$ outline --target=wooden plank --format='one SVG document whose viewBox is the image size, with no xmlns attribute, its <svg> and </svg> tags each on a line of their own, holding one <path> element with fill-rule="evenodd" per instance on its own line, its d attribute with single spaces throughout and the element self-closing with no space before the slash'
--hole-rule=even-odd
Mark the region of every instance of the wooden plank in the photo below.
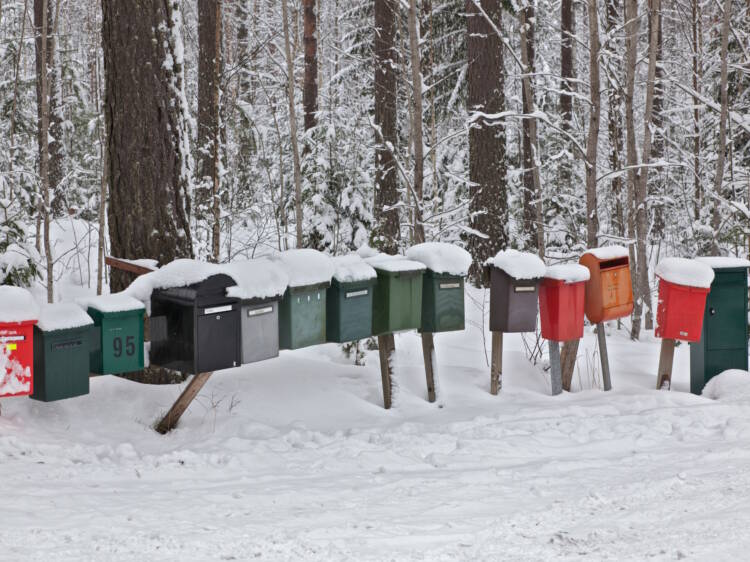
<svg viewBox="0 0 750 562">
<path fill-rule="evenodd" d="M 433 334 L 428 332 L 421 333 L 423 355 L 424 361 L 428 395 L 428 400 L 431 404 L 436 401 L 435 377 L 435 372 L 434 359 L 435 355 L 434 340 Z"/>
<path fill-rule="evenodd" d="M 663 339 L 662 341 L 659 361 L 657 383 L 656 390 L 671 390 L 671 380 L 675 347 L 675 339 Z"/>
<path fill-rule="evenodd" d="M 491 383 L 490 390 L 491 394 L 496 395 L 498 394 L 502 387 L 502 373 L 503 339 L 503 332 L 492 332 L 491 372 Z"/>
<path fill-rule="evenodd" d="M 105 256 L 105 264 L 113 268 L 128 272 L 137 275 L 141 275 L 155 271 L 155 269 L 136 264 L 129 261 L 109 256 Z"/>
<path fill-rule="evenodd" d="M 156 427 L 156 431 L 161 434 L 165 434 L 175 428 L 181 417 L 211 376 L 213 372 L 205 372 L 194 376 L 177 400 Z"/>
<path fill-rule="evenodd" d="M 577 339 L 564 342 L 561 353 L 561 369 L 562 389 L 569 392 L 571 387 L 579 346 L 580 340 Z"/>
<path fill-rule="evenodd" d="M 395 342 L 393 334 L 378 335 L 378 343 L 380 359 L 381 373 L 383 390 L 384 406 L 385 409 L 390 409 L 392 405 L 392 390 L 393 356 L 395 352 Z"/>
<path fill-rule="evenodd" d="M 596 328 L 601 364 L 602 372 L 603 390 L 608 391 L 612 389 L 606 339 L 606 335 L 604 323 L 598 323 Z"/>
<path fill-rule="evenodd" d="M 550 364 L 551 382 L 551 394 L 556 395 L 562 393 L 563 388 L 562 383 L 561 360 L 559 342 L 552 340 L 548 340 Z"/>
</svg>

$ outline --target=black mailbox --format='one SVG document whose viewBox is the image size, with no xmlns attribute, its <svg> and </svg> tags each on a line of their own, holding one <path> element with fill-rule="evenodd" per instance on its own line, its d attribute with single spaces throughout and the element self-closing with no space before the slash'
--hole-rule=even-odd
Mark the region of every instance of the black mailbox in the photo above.
<svg viewBox="0 0 750 562">
<path fill-rule="evenodd" d="M 198 283 L 184 287 L 155 290 L 151 297 L 152 337 L 150 352 L 150 362 L 155 365 L 193 374 L 208 372 L 235 367 L 241 365 L 241 319 L 240 314 L 241 300 L 227 296 L 227 288 L 237 285 L 231 276 L 217 273 Z"/>
<path fill-rule="evenodd" d="M 506 250 L 498 253 L 496 257 L 486 263 L 489 275 L 490 287 L 490 313 L 489 322 L 491 331 L 514 333 L 535 331 L 537 318 L 539 286 L 546 270 L 543 262 L 533 254 L 511 250 Z"/>
</svg>

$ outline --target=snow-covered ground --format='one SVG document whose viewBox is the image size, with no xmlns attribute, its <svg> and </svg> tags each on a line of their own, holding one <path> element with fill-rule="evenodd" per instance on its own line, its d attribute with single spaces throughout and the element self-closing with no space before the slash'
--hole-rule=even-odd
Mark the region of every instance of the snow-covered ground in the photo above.
<svg viewBox="0 0 750 562">
<path fill-rule="evenodd" d="M 654 391 L 659 347 L 651 335 L 635 344 L 613 326 L 609 339 L 614 391 L 606 393 L 591 388 L 598 376 L 595 338 L 588 328 L 580 353 L 575 384 L 580 391 L 549 397 L 549 375 L 526 359 L 521 335 L 507 335 L 502 395 L 491 397 L 481 311 L 467 298 L 467 331 L 435 336 L 441 389 L 438 404 L 428 404 L 419 338 L 414 332 L 397 336 L 397 394 L 393 410 L 383 410 L 377 352 L 367 352 L 365 367 L 353 366 L 334 344 L 282 354 L 278 359 L 215 374 L 172 435 L 160 436 L 150 428 L 180 392 L 179 386 L 144 386 L 114 377 L 94 378 L 89 396 L 48 405 L 21 398 L 3 400 L 0 421 L 0 559 L 5 560 L 425 560 L 678 559 L 711 560 L 747 559 L 750 541 L 750 392 L 742 392 L 742 379 L 728 381 L 718 401 L 689 394 L 689 346 L 677 347 L 672 392 Z"/>
</svg>

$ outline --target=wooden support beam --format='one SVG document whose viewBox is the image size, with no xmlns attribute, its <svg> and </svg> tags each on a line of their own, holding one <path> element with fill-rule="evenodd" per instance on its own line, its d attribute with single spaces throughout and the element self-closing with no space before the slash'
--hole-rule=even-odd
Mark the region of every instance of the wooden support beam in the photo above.
<svg viewBox="0 0 750 562">
<path fill-rule="evenodd" d="M 576 339 L 574 340 L 570 340 L 563 343 L 561 354 L 561 369 L 562 389 L 569 392 L 571 388 L 572 380 L 574 373 L 577 356 L 580 340 Z"/>
<path fill-rule="evenodd" d="M 657 390 L 671 390 L 671 380 L 675 347 L 675 339 L 662 339 L 661 347 L 658 370 L 657 385 Z"/>
<path fill-rule="evenodd" d="M 502 370 L 503 348 L 503 332 L 492 332 L 491 372 L 491 383 L 490 390 L 491 394 L 496 395 L 498 394 L 502 387 Z"/>
<path fill-rule="evenodd" d="M 424 361 L 428 395 L 428 400 L 431 404 L 436 401 L 435 375 L 436 369 L 434 364 L 435 358 L 434 338 L 432 333 L 425 332 L 421 334 L 423 355 Z"/>
<path fill-rule="evenodd" d="M 161 434 L 165 434 L 175 428 L 181 417 L 211 376 L 213 372 L 205 372 L 194 376 L 177 400 L 156 427 L 156 431 Z"/>
<path fill-rule="evenodd" d="M 156 269 L 134 263 L 131 261 L 113 257 L 111 256 L 105 256 L 105 264 L 113 268 L 132 273 L 138 276 L 154 271 Z"/>
<path fill-rule="evenodd" d="M 559 342 L 552 340 L 548 340 L 550 364 L 551 394 L 556 395 L 562 393 L 563 388 L 562 383 L 561 360 Z"/>
<path fill-rule="evenodd" d="M 393 334 L 378 335 L 378 343 L 383 391 L 384 405 L 384 409 L 390 409 L 392 405 L 392 384 L 393 362 L 395 350 L 395 342 Z"/>
<path fill-rule="evenodd" d="M 603 390 L 608 391 L 612 389 L 609 364 L 605 328 L 603 321 L 597 324 L 596 328 L 601 364 L 602 372 Z"/>
</svg>

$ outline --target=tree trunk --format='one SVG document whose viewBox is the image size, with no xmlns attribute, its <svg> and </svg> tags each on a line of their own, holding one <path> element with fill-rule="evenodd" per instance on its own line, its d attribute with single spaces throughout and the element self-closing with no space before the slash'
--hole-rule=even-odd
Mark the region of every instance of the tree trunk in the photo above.
<svg viewBox="0 0 750 562">
<path fill-rule="evenodd" d="M 561 0 L 561 49 L 560 53 L 561 59 L 561 91 L 559 99 L 560 110 L 563 126 L 566 130 L 570 128 L 572 117 L 572 105 L 573 97 L 569 93 L 575 90 L 575 76 L 573 59 L 574 53 L 573 47 L 574 41 L 575 26 L 574 7 L 573 0 Z"/>
<path fill-rule="evenodd" d="M 702 62 L 701 58 L 702 42 L 699 38 L 702 34 L 702 27 L 700 23 L 702 12 L 699 0 L 692 0 L 692 43 L 693 53 L 692 62 L 693 66 L 692 81 L 694 93 L 693 98 L 694 107 L 693 112 L 693 149 L 694 217 L 696 221 L 700 220 L 703 206 L 703 197 L 700 174 L 701 164 L 700 95 L 702 80 Z"/>
<path fill-rule="evenodd" d="M 304 128 L 306 132 L 315 126 L 318 107 L 318 72 L 316 16 L 316 0 L 302 0 L 303 12 L 304 74 L 303 100 L 304 114 Z"/>
<path fill-rule="evenodd" d="M 46 265 L 46 286 L 48 303 L 53 303 L 53 289 L 54 277 L 50 238 L 50 211 L 49 144 L 49 105 L 50 93 L 48 77 L 50 62 L 48 46 L 53 45 L 49 36 L 49 18 L 41 16 L 49 13 L 48 0 L 35 0 L 35 18 L 38 11 L 41 21 L 39 43 L 36 60 L 37 64 L 37 103 L 39 119 L 39 154 L 41 201 L 42 205 L 43 235 L 44 250 Z"/>
<path fill-rule="evenodd" d="M 664 121 L 663 111 L 664 107 L 664 74 L 663 65 L 663 26 L 661 13 L 659 13 L 656 24 L 658 28 L 656 32 L 656 65 L 654 78 L 653 113 L 653 138 L 651 152 L 651 157 L 657 161 L 663 160 L 664 152 L 664 137 L 663 133 Z M 661 241 L 664 236 L 665 225 L 664 206 L 663 198 L 666 191 L 665 170 L 657 168 L 652 171 L 651 178 L 647 183 L 647 190 L 648 196 L 651 200 L 652 218 L 652 225 L 651 230 L 654 243 Z M 647 315 L 645 329 L 652 329 L 653 325 Z M 651 30 L 649 26 L 649 33 L 651 36 Z"/>
<path fill-rule="evenodd" d="M 723 10 L 724 10 L 721 31 L 721 49 L 720 100 L 721 104 L 716 172 L 714 183 L 714 193 L 718 198 L 724 194 L 722 189 L 725 163 L 727 119 L 728 115 L 728 40 L 732 0 L 725 0 Z M 712 223 L 713 235 L 711 249 L 712 255 L 719 255 L 720 250 L 718 240 L 721 221 L 721 202 L 715 198 L 712 210 Z"/>
<path fill-rule="evenodd" d="M 614 67 L 613 75 L 608 82 L 608 133 L 610 150 L 609 159 L 610 168 L 613 172 L 622 168 L 622 91 L 621 86 L 616 76 L 621 67 L 613 60 L 608 63 Z M 624 239 L 626 232 L 623 181 L 621 175 L 615 175 L 611 181 L 611 190 L 614 201 L 614 228 L 617 235 Z M 619 5 L 619 0 L 607 0 L 606 34 L 610 41 L 614 41 L 614 31 L 618 27 Z M 615 46 L 611 42 L 607 50 L 615 52 L 620 43 Z"/>
<path fill-rule="evenodd" d="M 180 257 L 192 257 L 192 244 L 188 220 L 189 208 L 187 193 L 190 178 L 188 140 L 185 118 L 187 109 L 181 101 L 183 66 L 181 36 L 181 17 L 176 3 L 145 3 L 134 0 L 102 0 L 102 35 L 106 83 L 104 112 L 106 121 L 107 165 L 110 200 L 108 211 L 111 251 L 115 256 L 128 259 L 153 258 L 163 265 Z M 131 279 L 123 272 L 112 270 L 111 287 L 114 292 L 124 289 Z"/>
<path fill-rule="evenodd" d="M 410 47 L 412 90 L 412 121 L 411 128 L 414 160 L 413 195 L 414 202 L 413 225 L 414 244 L 425 242 L 424 226 L 422 219 L 422 212 L 424 165 L 423 149 L 424 145 L 423 134 L 423 103 L 419 28 L 417 24 L 417 11 L 416 0 L 410 0 L 408 18 L 408 23 Z"/>
<path fill-rule="evenodd" d="M 648 270 L 647 243 L 648 228 L 647 197 L 648 166 L 651 157 L 654 101 L 658 43 L 659 20 L 661 16 L 661 7 L 660 0 L 651 0 L 649 19 L 650 26 L 649 47 L 649 59 L 646 95 L 646 105 L 644 119 L 644 135 L 642 153 L 642 168 L 639 175 L 635 193 L 636 221 L 636 246 L 637 252 L 636 267 L 637 271 L 636 298 L 634 317 L 631 332 L 631 339 L 639 339 L 641 326 L 641 307 L 646 306 L 647 324 L 649 323 L 651 312 L 651 300 Z"/>
<path fill-rule="evenodd" d="M 471 183 L 470 224 L 473 231 L 470 235 L 468 246 L 473 258 L 472 277 L 476 285 L 481 282 L 483 262 L 500 250 L 508 247 L 508 212 L 506 166 L 506 140 L 503 116 L 499 114 L 505 110 L 503 47 L 502 38 L 496 31 L 502 30 L 502 2 L 498 0 L 466 0 L 467 26 L 466 43 L 468 63 L 467 78 L 467 107 L 470 122 L 469 139 L 469 175 Z"/>
<path fill-rule="evenodd" d="M 599 224 L 597 202 L 597 162 L 601 105 L 599 52 L 600 52 L 600 45 L 598 21 L 597 0 L 588 0 L 589 48 L 589 74 L 591 107 L 589 113 L 589 122 L 587 139 L 586 174 L 587 243 L 589 248 L 598 247 L 598 236 Z"/>
<path fill-rule="evenodd" d="M 400 219 L 397 204 L 399 199 L 397 174 L 393 150 L 397 145 L 397 114 L 398 92 L 396 71 L 398 63 L 398 59 L 395 42 L 397 5 L 394 0 L 374 0 L 375 35 L 374 40 L 375 73 L 374 82 L 374 117 L 375 125 L 379 130 L 375 158 L 375 190 L 374 213 L 375 225 L 372 242 L 374 246 L 387 253 L 397 253 L 400 236 Z"/>
<path fill-rule="evenodd" d="M 523 172 L 522 176 L 523 192 L 523 216 L 524 246 L 528 249 L 539 250 L 539 241 L 537 237 L 537 203 L 539 196 L 534 178 L 536 163 L 536 145 L 532 141 L 532 130 L 536 125 L 536 119 L 524 118 L 522 122 L 522 160 Z M 527 115 L 534 111 L 534 91 L 532 75 L 535 71 L 535 40 L 534 19 L 535 9 L 532 0 L 529 4 L 522 8 L 519 13 L 521 59 L 524 66 L 522 82 L 522 112 Z"/>
<path fill-rule="evenodd" d="M 302 180 L 301 176 L 300 157 L 297 135 L 297 125 L 295 104 L 294 83 L 294 60 L 292 57 L 288 17 L 288 0 L 282 0 L 282 14 L 283 22 L 284 44 L 287 72 L 287 93 L 289 113 L 290 130 L 293 158 L 295 193 L 296 239 L 296 245 L 298 249 L 303 247 L 303 223 L 301 184 Z"/>
<path fill-rule="evenodd" d="M 198 68 L 198 121 L 197 119 L 199 160 L 197 177 L 198 183 L 194 211 L 198 221 L 210 221 L 212 225 L 211 248 L 208 258 L 217 263 L 220 257 L 220 158 L 221 151 L 220 116 L 221 76 L 223 69 L 222 34 L 222 0 L 198 0 L 198 37 L 199 45 Z"/>
</svg>

